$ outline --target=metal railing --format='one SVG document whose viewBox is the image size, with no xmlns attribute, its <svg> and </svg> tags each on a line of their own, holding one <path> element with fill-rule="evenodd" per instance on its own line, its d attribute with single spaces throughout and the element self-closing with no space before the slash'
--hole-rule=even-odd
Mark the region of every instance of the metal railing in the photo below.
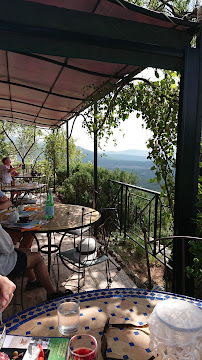
<svg viewBox="0 0 202 360">
<path fill-rule="evenodd" d="M 160 192 L 159 192 L 114 180 L 109 180 L 111 187 L 110 191 L 111 195 L 110 203 L 117 209 L 118 216 L 118 220 L 116 223 L 116 227 L 123 236 L 124 242 L 128 238 L 135 242 L 139 246 L 145 250 L 144 233 L 146 231 L 150 240 L 162 237 L 162 224 L 166 221 L 166 217 L 169 211 L 167 207 L 163 203 L 160 196 Z M 169 260 L 170 250 L 173 241 L 169 241 L 163 244 L 154 242 L 150 244 L 147 250 L 149 254 L 156 258 L 159 262 L 164 263 L 164 254 L 166 253 L 167 262 Z M 172 229 L 170 229 L 170 235 L 174 235 Z"/>
</svg>

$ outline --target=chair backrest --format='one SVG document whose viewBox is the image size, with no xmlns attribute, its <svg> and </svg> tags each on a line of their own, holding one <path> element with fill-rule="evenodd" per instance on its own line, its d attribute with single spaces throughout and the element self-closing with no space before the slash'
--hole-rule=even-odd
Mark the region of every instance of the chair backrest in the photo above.
<svg viewBox="0 0 202 360">
<path fill-rule="evenodd" d="M 98 257 L 103 255 L 107 255 L 110 235 L 114 226 L 114 218 L 116 209 L 112 208 L 100 209 L 101 217 L 99 223 L 92 227 L 92 217 L 95 210 L 89 212 L 82 208 L 82 224 L 81 229 L 82 229 L 79 243 L 76 248 L 79 256 L 79 260 L 81 263 L 88 262 L 92 262 Z M 95 238 L 99 241 L 96 244 Z M 91 234 L 94 230 L 94 236 Z"/>
<path fill-rule="evenodd" d="M 101 217 L 99 222 L 97 226 L 96 227 L 96 231 L 95 235 L 98 240 L 99 244 L 100 242 L 99 252 L 107 254 L 108 250 L 108 248 L 112 232 L 116 229 L 115 223 L 117 218 L 117 209 L 115 208 L 105 208 L 99 210 L 101 214 Z"/>
<path fill-rule="evenodd" d="M 92 217 L 94 212 L 95 214 L 95 210 L 89 211 L 84 208 L 82 208 L 81 220 L 80 237 L 79 242 L 75 247 L 76 251 L 74 256 L 77 258 L 79 263 L 88 265 L 90 262 L 94 261 L 97 255 L 96 254 L 96 242 L 94 238 L 92 236 Z"/>
<path fill-rule="evenodd" d="M 168 263 L 166 253 L 166 249 L 165 242 L 168 240 L 174 240 L 181 241 L 182 247 L 181 255 L 182 257 L 182 265 L 181 269 L 182 275 L 182 292 L 184 295 L 185 291 L 185 278 L 186 274 L 185 267 L 186 269 L 185 260 L 185 241 L 193 240 L 198 241 L 202 241 L 202 238 L 184 235 L 178 236 L 176 235 L 163 237 L 150 240 L 149 239 L 148 234 L 145 228 L 142 229 L 142 230 L 144 234 L 145 252 L 147 264 L 147 268 L 148 276 L 149 287 L 152 288 L 152 282 L 150 269 L 149 252 L 148 245 L 159 243 L 162 244 L 163 250 L 163 261 L 165 268 L 165 274 L 166 292 L 168 289 L 168 271 L 173 269 L 172 268 Z"/>
</svg>

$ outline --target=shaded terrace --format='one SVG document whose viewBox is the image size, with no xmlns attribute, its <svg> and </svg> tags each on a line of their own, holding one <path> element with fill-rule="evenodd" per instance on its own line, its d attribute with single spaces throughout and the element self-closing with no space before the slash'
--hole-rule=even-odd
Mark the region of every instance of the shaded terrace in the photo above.
<svg viewBox="0 0 202 360">
<path fill-rule="evenodd" d="M 176 175 L 175 228 L 175 235 L 194 235 L 194 228 L 192 220 L 196 215 L 195 205 L 197 190 L 199 167 L 200 141 L 200 132 L 202 112 L 201 31 L 198 23 L 165 16 L 122 1 L 105 0 L 73 1 L 19 1 L 9 0 L 0 4 L 1 37 L 0 42 L 1 76 L 0 113 L 1 119 L 45 127 L 56 128 L 65 122 L 68 130 L 68 121 L 87 107 L 89 97 L 107 86 L 108 91 L 112 88 L 131 81 L 135 75 L 148 66 L 177 70 L 182 74 Z M 94 161 L 95 183 L 95 195 L 97 188 L 97 179 L 96 175 L 97 157 L 96 134 L 95 135 L 95 152 Z M 179 243 L 175 243 L 174 252 L 180 269 L 180 258 L 181 248 Z M 176 291 L 180 292 L 181 277 L 176 266 L 175 283 Z M 192 37 L 197 34 L 197 48 L 190 48 Z M 187 282 L 187 293 L 191 288 Z"/>
</svg>

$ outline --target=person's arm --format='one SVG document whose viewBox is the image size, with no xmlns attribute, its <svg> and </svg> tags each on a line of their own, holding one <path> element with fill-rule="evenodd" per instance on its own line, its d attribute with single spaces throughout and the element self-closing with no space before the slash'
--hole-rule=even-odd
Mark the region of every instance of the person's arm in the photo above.
<svg viewBox="0 0 202 360">
<path fill-rule="evenodd" d="M 12 203 L 11 202 L 7 197 L 3 197 L 3 201 L 1 197 L 0 199 L 0 210 L 9 209 L 7 208 L 12 207 Z M 7 199 L 4 199 L 5 198 Z"/>
<path fill-rule="evenodd" d="M 22 164 L 18 165 L 20 166 L 13 168 L 15 167 L 11 167 L 9 170 L 10 175 L 11 174 L 17 172 L 15 171 L 22 167 Z"/>
<path fill-rule="evenodd" d="M 16 285 L 6 277 L 0 275 L 0 291 L 2 295 L 2 302 L 1 307 L 2 311 L 6 308 L 12 299 L 13 297 L 13 292 L 15 291 L 16 287 Z"/>
<path fill-rule="evenodd" d="M 12 204 L 8 197 L 1 191 L 0 192 L 0 210 L 8 209 L 8 208 L 12 206 Z"/>
</svg>

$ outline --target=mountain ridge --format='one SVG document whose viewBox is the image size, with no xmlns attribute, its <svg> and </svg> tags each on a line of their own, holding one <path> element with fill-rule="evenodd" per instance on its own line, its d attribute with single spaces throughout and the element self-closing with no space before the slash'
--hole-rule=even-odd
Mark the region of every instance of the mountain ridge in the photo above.
<svg viewBox="0 0 202 360">
<path fill-rule="evenodd" d="M 156 181 L 151 183 L 150 184 L 150 179 L 154 179 L 154 173 L 151 169 L 153 162 L 147 158 L 149 152 L 142 150 L 130 149 L 132 150 L 126 150 L 114 152 L 113 151 L 107 152 L 98 152 L 98 166 L 105 168 L 112 171 L 116 168 L 118 168 L 127 172 L 132 172 L 137 175 L 140 179 L 137 185 L 151 190 L 160 191 L 160 185 Z M 86 163 L 90 162 L 94 163 L 94 152 L 86 149 L 82 147 L 76 147 L 81 150 L 83 155 L 86 155 L 82 160 L 82 162 Z"/>
</svg>

